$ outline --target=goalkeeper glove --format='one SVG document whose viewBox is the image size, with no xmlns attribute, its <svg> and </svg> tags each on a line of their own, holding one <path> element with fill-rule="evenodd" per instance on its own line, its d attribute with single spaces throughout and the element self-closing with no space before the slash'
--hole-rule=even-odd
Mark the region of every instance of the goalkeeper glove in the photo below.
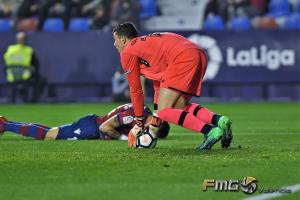
<svg viewBox="0 0 300 200">
<path fill-rule="evenodd" d="M 135 137 L 136 135 L 136 137 L 141 135 L 143 132 L 145 128 L 144 119 L 144 117 L 136 117 L 135 120 L 135 126 L 130 130 L 130 134 L 131 132 Z"/>
<path fill-rule="evenodd" d="M 144 118 L 142 117 L 136 117 L 135 120 L 136 123 L 133 128 L 129 131 L 128 138 L 128 146 L 131 147 L 136 147 L 136 138 L 140 136 L 143 132 L 145 128 L 144 122 Z"/>
</svg>

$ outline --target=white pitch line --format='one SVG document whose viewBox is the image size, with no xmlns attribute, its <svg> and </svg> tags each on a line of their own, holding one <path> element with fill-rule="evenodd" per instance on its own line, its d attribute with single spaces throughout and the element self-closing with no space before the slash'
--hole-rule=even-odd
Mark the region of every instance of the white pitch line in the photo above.
<svg viewBox="0 0 300 200">
<path fill-rule="evenodd" d="M 292 193 L 300 190 L 300 184 L 296 184 L 296 185 L 284 187 L 280 189 L 287 189 L 291 190 L 291 193 L 272 193 L 259 195 L 252 197 L 241 199 L 244 200 L 267 200 L 277 197 L 288 194 L 291 194 Z"/>
</svg>

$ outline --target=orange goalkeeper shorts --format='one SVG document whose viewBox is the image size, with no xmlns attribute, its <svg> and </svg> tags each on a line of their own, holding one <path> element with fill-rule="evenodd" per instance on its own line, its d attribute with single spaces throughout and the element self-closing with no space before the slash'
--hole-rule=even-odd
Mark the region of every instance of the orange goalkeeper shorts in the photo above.
<svg viewBox="0 0 300 200">
<path fill-rule="evenodd" d="M 160 87 L 164 88 L 168 88 L 176 90 L 188 95 L 196 96 L 200 96 L 201 88 L 203 79 L 207 66 L 207 58 L 203 50 L 199 49 L 187 49 L 174 58 L 173 62 L 169 64 L 169 66 L 166 70 L 164 75 L 162 79 Z"/>
</svg>

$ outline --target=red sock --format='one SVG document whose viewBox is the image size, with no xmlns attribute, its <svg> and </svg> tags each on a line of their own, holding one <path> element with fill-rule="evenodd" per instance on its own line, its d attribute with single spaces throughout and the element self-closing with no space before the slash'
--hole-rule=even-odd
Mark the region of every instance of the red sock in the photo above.
<svg viewBox="0 0 300 200">
<path fill-rule="evenodd" d="M 183 110 L 176 109 L 172 108 L 166 108 L 159 111 L 158 110 L 158 115 L 162 120 L 179 125 L 184 127 L 185 128 L 198 132 L 201 132 L 205 134 L 210 130 L 211 126 L 207 124 L 200 120 L 196 117 L 190 113 Z"/>
<path fill-rule="evenodd" d="M 215 114 L 204 107 L 194 103 L 189 103 L 184 109 L 185 111 L 190 113 L 192 114 L 202 121 L 209 124 L 212 124 L 212 119 Z"/>
</svg>

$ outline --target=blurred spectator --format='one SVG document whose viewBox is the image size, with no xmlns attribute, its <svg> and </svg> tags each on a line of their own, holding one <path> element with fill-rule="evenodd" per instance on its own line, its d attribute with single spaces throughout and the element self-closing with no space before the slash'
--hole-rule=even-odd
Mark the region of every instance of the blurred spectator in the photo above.
<svg viewBox="0 0 300 200">
<path fill-rule="evenodd" d="M 228 1 L 226 0 L 210 0 L 206 7 L 204 14 L 204 19 L 207 19 L 208 16 L 214 15 L 221 16 L 224 21 L 227 21 L 229 17 L 228 16 Z"/>
<path fill-rule="evenodd" d="M 37 0 L 23 0 L 19 7 L 17 11 L 17 15 L 18 19 L 26 18 L 36 16 L 38 15 L 39 5 L 39 1 Z"/>
<path fill-rule="evenodd" d="M 42 30 L 45 20 L 50 17 L 52 18 L 56 18 L 58 17 L 63 19 L 64 21 L 64 27 L 66 31 L 68 28 L 70 16 L 71 2 L 72 4 L 71 0 L 39 0 L 40 5 L 39 6 L 39 16 L 38 14 L 39 21 L 38 26 L 38 30 Z"/>
<path fill-rule="evenodd" d="M 0 17 L 12 17 L 14 16 L 17 9 L 22 1 L 23 0 L 0 0 Z"/>
<path fill-rule="evenodd" d="M 248 0 L 227 0 L 228 4 L 228 9 L 227 7 L 228 15 L 229 19 L 226 20 L 230 20 L 236 16 L 242 16 L 246 15 L 248 16 L 245 10 L 246 10 L 246 8 L 250 7 L 250 1 Z"/>
<path fill-rule="evenodd" d="M 128 84 L 126 77 L 126 75 L 122 73 L 121 69 L 117 69 L 119 70 L 116 70 L 112 78 L 112 86 L 113 100 L 116 102 L 127 102 L 130 100 L 130 96 Z"/>
<path fill-rule="evenodd" d="M 135 24 L 135 25 L 138 29 L 140 26 L 139 16 L 140 12 L 140 8 L 139 1 L 135 0 L 116 0 L 112 3 L 111 16 L 111 26 L 113 27 L 120 23 L 127 22 L 125 21 L 130 21 Z"/>
<path fill-rule="evenodd" d="M 15 21 L 15 28 L 19 31 L 36 31 L 37 29 L 37 20 L 34 18 L 38 15 L 39 9 L 39 4 L 38 0 L 23 0 L 20 5 L 16 12 L 16 15 L 14 19 Z"/>
<path fill-rule="evenodd" d="M 70 16 L 71 18 L 86 17 L 94 17 L 96 13 L 96 11 L 100 5 L 103 6 L 104 6 L 105 10 L 109 10 L 110 8 L 111 1 L 109 0 L 69 0 L 71 1 L 70 8 Z"/>
<path fill-rule="evenodd" d="M 260 15 L 265 14 L 267 11 L 268 4 L 269 0 L 210 0 L 210 1 L 207 5 L 204 16 L 206 20 L 209 14 L 211 14 L 218 15 L 222 17 L 225 23 L 229 21 L 233 18 L 239 16 L 246 16 L 250 18 Z"/>
<path fill-rule="evenodd" d="M 16 44 L 9 45 L 4 55 L 6 74 L 7 81 L 13 86 L 12 97 L 12 102 L 15 102 L 17 93 L 21 93 L 20 94 L 24 102 L 36 102 L 39 98 L 43 91 L 45 84 L 45 80 L 39 73 L 39 61 L 32 47 L 28 46 L 25 42 L 26 36 L 24 32 L 19 32 L 16 36 Z M 29 98 L 29 89 L 32 88 L 33 90 L 32 95 L 30 100 Z"/>
<path fill-rule="evenodd" d="M 262 15 L 268 12 L 268 6 L 269 0 L 250 0 L 250 5 L 247 9 L 246 7 L 246 12 L 249 17 L 253 17 Z"/>
<path fill-rule="evenodd" d="M 0 18 L 7 18 L 11 19 L 11 26 L 14 26 L 16 24 L 17 16 L 17 12 L 18 8 L 20 5 L 22 1 L 23 0 L 0 0 Z"/>
<path fill-rule="evenodd" d="M 71 17 L 91 17 L 95 15 L 95 11 L 98 5 L 100 4 L 101 0 L 72 0 L 71 9 Z"/>
<path fill-rule="evenodd" d="M 291 5 L 293 11 L 296 12 L 300 13 L 300 0 L 291 0 L 289 1 Z"/>
<path fill-rule="evenodd" d="M 121 69 L 121 67 L 119 67 L 115 72 L 112 78 L 112 86 L 113 100 L 117 102 L 126 102 L 130 101 L 130 95 L 128 83 L 126 76 Z M 142 76 L 140 77 L 144 95 L 146 98 L 146 78 Z"/>
<path fill-rule="evenodd" d="M 66 31 L 68 28 L 70 19 L 73 18 L 84 17 L 95 18 L 94 20 L 95 27 L 101 27 L 103 23 L 108 20 L 106 17 L 101 17 L 102 13 L 101 6 L 103 6 L 105 15 L 107 15 L 107 11 L 110 7 L 110 0 L 40 0 L 40 4 L 39 21 L 38 30 L 42 30 L 44 22 L 48 17 L 55 18 L 62 18 L 64 21 L 64 27 Z"/>
<path fill-rule="evenodd" d="M 95 16 L 92 18 L 91 23 L 91 29 L 98 29 L 100 30 L 107 26 L 109 23 L 109 13 L 107 11 L 105 6 L 101 4 L 99 5 L 98 5 L 95 12 Z"/>
</svg>

